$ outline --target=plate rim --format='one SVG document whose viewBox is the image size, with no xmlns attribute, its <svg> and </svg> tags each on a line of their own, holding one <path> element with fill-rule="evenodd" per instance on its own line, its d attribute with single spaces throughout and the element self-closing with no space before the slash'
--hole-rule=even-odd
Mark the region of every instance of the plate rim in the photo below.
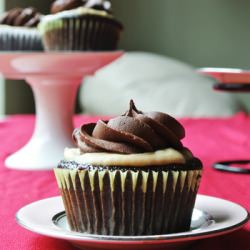
<svg viewBox="0 0 250 250">
<path fill-rule="evenodd" d="M 200 194 L 198 194 L 197 197 L 203 197 L 207 199 L 212 198 L 218 199 L 224 202 L 232 203 L 232 204 L 237 205 L 246 213 L 246 217 L 239 222 L 233 225 L 219 229 L 214 229 L 210 231 L 202 232 L 203 231 L 186 234 L 190 231 L 188 231 L 179 233 L 169 234 L 154 235 L 140 236 L 112 236 L 106 235 L 84 234 L 76 232 L 63 230 L 58 227 L 52 222 L 52 218 L 49 218 L 53 224 L 55 228 L 52 235 L 50 229 L 47 233 L 43 231 L 28 225 L 20 219 L 19 215 L 22 211 L 24 209 L 35 203 L 44 202 L 50 200 L 61 198 L 61 196 L 56 196 L 43 199 L 32 202 L 24 206 L 18 210 L 15 217 L 18 224 L 24 228 L 32 232 L 42 235 L 54 238 L 77 242 L 95 243 L 116 244 L 159 244 L 179 242 L 201 239 L 209 238 L 226 234 L 230 233 L 239 229 L 245 225 L 250 219 L 250 214 L 248 210 L 244 207 L 239 204 L 222 198 Z M 110 238 L 116 238 L 114 239 L 108 239 Z M 59 213 L 60 211 L 56 212 Z"/>
</svg>

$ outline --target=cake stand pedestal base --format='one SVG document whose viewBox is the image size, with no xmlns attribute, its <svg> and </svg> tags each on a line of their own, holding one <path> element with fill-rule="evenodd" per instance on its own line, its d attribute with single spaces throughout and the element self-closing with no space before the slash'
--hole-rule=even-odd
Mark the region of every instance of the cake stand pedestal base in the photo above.
<svg viewBox="0 0 250 250">
<path fill-rule="evenodd" d="M 30 84 L 34 94 L 36 105 L 36 123 L 34 132 L 30 140 L 23 148 L 6 159 L 6 165 L 11 168 L 32 169 L 36 166 L 36 169 L 45 169 L 57 166 L 58 162 L 62 157 L 64 146 L 72 146 L 71 134 L 73 130 L 72 116 L 73 114 L 76 94 L 82 78 L 68 78 L 52 77 L 48 78 L 44 77 L 30 77 L 25 80 Z"/>
</svg>

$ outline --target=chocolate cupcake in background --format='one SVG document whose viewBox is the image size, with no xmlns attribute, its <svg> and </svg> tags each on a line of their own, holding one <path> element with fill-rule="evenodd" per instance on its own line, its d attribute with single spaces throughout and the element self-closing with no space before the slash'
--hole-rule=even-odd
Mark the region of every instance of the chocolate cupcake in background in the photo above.
<svg viewBox="0 0 250 250">
<path fill-rule="evenodd" d="M 111 12 L 111 5 L 109 1 L 97 0 L 83 1 L 85 0 L 56 0 L 51 7 L 51 15 L 45 16 L 39 26 L 39 29 L 42 35 L 45 49 L 49 51 L 58 51 L 62 50 L 71 51 L 104 51 L 115 50 L 117 47 L 121 32 L 123 28 L 122 24 L 114 18 Z"/>
<path fill-rule="evenodd" d="M 32 7 L 26 8 L 15 8 L 10 10 L 6 12 L 0 16 L 0 51 L 36 51 L 43 50 L 42 42 L 41 37 L 37 29 L 37 25 L 38 25 L 40 21 L 42 16 L 36 9 Z"/>
<path fill-rule="evenodd" d="M 166 114 L 158 112 L 151 112 L 145 113 L 138 111 L 131 100 L 129 112 L 128 110 L 125 114 L 106 121 L 100 120 L 96 123 L 85 124 L 74 131 L 73 136 L 77 148 L 65 148 L 64 158 L 55 169 L 55 173 L 64 204 L 68 222 L 72 231 L 106 235 L 149 235 L 173 233 L 185 231 L 190 229 L 191 218 L 200 181 L 202 170 L 202 165 L 199 159 L 195 158 L 189 150 L 182 145 L 181 140 L 185 135 L 184 129 L 180 123 L 172 117 Z"/>
</svg>

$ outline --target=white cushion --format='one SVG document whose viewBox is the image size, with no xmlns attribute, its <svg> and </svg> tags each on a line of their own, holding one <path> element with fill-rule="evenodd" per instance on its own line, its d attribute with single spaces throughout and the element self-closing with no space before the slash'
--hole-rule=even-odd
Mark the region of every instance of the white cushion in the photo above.
<svg viewBox="0 0 250 250">
<path fill-rule="evenodd" d="M 80 103 L 85 113 L 104 115 L 115 115 L 122 114 L 128 107 L 129 100 L 133 98 L 139 110 L 149 111 L 153 110 L 166 112 L 177 117 L 222 116 L 226 116 L 231 115 L 240 110 L 240 105 L 234 95 L 227 93 L 217 92 L 213 90 L 214 81 L 210 78 L 199 75 L 195 69 L 183 63 L 173 59 L 149 53 L 137 52 L 128 52 L 115 62 L 107 66 L 100 70 L 93 76 L 86 78 L 80 92 Z"/>
</svg>

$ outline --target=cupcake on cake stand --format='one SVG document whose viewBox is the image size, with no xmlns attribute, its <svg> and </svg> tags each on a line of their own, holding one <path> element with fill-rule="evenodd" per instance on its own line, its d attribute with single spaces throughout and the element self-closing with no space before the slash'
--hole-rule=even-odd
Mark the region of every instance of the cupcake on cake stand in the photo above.
<svg viewBox="0 0 250 250">
<path fill-rule="evenodd" d="M 73 129 L 73 124 L 72 119 L 77 91 L 85 75 L 93 75 L 99 69 L 110 63 L 118 58 L 123 54 L 119 51 L 113 52 L 71 52 L 49 53 L 0 53 L 0 73 L 7 79 L 24 79 L 31 87 L 34 94 L 36 109 L 36 120 L 34 132 L 29 142 L 17 152 L 7 158 L 5 163 L 8 168 L 32 170 L 37 169 L 49 169 L 55 167 L 61 158 L 64 148 L 72 146 L 72 141 L 71 136 Z"/>
</svg>

